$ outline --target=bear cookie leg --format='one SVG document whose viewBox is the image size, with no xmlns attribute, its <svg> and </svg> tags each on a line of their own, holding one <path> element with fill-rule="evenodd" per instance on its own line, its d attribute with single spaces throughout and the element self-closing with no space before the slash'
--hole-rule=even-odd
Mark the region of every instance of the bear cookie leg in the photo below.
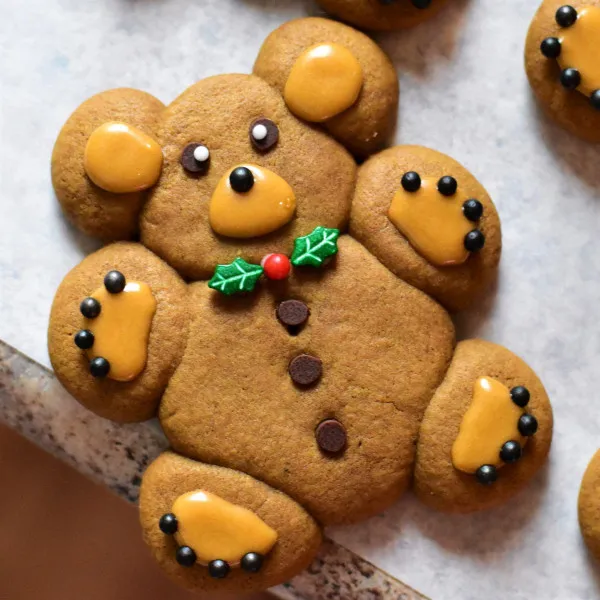
<svg viewBox="0 0 600 600">
<path fill-rule="evenodd" d="M 423 418 L 418 441 L 414 485 L 417 496 L 425 503 L 439 510 L 464 513 L 493 507 L 505 502 L 525 486 L 543 464 L 548 453 L 552 437 L 552 410 L 545 390 L 535 373 L 518 357 L 503 347 L 481 340 L 467 340 L 459 343 L 446 377 L 436 392 Z"/>
<path fill-rule="evenodd" d="M 301 507 L 286 495 L 244 474 L 230 469 L 203 464 L 167 451 L 149 467 L 143 479 L 140 498 L 140 517 L 145 541 L 156 559 L 169 575 L 188 588 L 198 591 L 258 591 L 285 582 L 307 567 L 316 555 L 322 541 L 320 527 Z"/>
</svg>

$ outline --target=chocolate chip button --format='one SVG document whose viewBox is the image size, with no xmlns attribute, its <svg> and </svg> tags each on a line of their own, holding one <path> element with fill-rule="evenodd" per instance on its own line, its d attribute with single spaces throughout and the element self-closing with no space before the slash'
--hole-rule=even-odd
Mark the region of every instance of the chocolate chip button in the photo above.
<svg viewBox="0 0 600 600">
<path fill-rule="evenodd" d="M 296 357 L 290 362 L 288 370 L 292 379 L 297 385 L 304 386 L 309 386 L 317 382 L 320 378 L 322 374 L 322 361 L 318 358 L 307 354 L 303 354 Z"/>
<path fill-rule="evenodd" d="M 332 454 L 341 452 L 346 446 L 347 435 L 344 427 L 340 422 L 335 419 L 327 419 L 319 424 L 315 432 L 316 441 L 320 449 L 324 452 L 330 453 Z"/>
<path fill-rule="evenodd" d="M 278 318 L 282 324 L 291 327 L 299 326 L 305 323 L 309 316 L 310 312 L 307 306 L 304 302 L 297 300 L 287 300 L 280 303 L 277 308 L 276 313 Z"/>
</svg>

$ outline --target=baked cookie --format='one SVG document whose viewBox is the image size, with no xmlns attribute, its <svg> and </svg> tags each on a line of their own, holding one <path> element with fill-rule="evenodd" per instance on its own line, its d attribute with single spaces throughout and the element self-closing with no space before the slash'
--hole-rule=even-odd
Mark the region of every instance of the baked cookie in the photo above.
<svg viewBox="0 0 600 600">
<path fill-rule="evenodd" d="M 582 534 L 586 544 L 592 554 L 596 559 L 600 560 L 600 450 L 593 457 L 588 466 L 583 477 L 579 494 L 578 507 L 579 522 Z"/>
<path fill-rule="evenodd" d="M 392 30 L 412 27 L 434 16 L 444 7 L 448 0 L 318 0 L 319 4 L 333 16 L 361 28 L 372 30 Z"/>
<path fill-rule="evenodd" d="M 358 521 L 380 512 L 399 498 L 414 478 L 418 493 L 445 510 L 470 511 L 505 501 L 531 478 L 548 452 L 552 432 L 551 411 L 540 381 L 509 351 L 481 341 L 456 343 L 451 318 L 434 297 L 452 309 L 465 307 L 494 275 L 500 253 L 500 227 L 493 203 L 473 176 L 450 158 L 422 147 L 394 147 L 370 158 L 360 169 L 342 144 L 289 111 L 290 98 L 256 75 L 221 75 L 198 82 L 157 115 L 152 100 L 136 107 L 136 124 L 154 121 L 152 132 L 126 122 L 133 92 L 117 90 L 93 99 L 105 112 L 78 109 L 57 141 L 78 140 L 67 159 L 54 152 L 55 181 L 81 193 L 80 207 L 75 192 L 67 205 L 81 229 L 108 228 L 115 213 L 100 210 L 122 201 L 132 221 L 139 212 L 141 243 L 117 242 L 91 255 L 66 276 L 55 297 L 49 325 L 49 352 L 58 378 L 81 403 L 102 416 L 125 422 L 157 417 L 173 448 L 150 466 L 142 484 L 140 510 L 144 538 L 165 572 L 191 589 L 208 592 L 260 590 L 284 582 L 306 567 L 316 554 L 323 526 Z M 370 116 L 356 105 L 356 131 L 368 130 Z M 127 233 L 116 224 L 117 237 L 134 236 L 135 225 Z M 360 54 L 348 33 L 346 51 Z"/>
<path fill-rule="evenodd" d="M 435 298 L 451 311 L 462 310 L 474 302 L 495 277 L 501 253 L 501 237 L 500 222 L 494 206 L 486 190 L 462 165 L 444 154 L 419 146 L 399 146 L 382 151 L 365 162 L 360 168 L 351 212 L 350 233 L 368 249 L 396 275 Z"/>
<path fill-rule="evenodd" d="M 574 134 L 591 142 L 600 142 L 600 0 L 576 0 L 567 5 L 560 0 L 545 0 L 538 10 L 529 28 L 525 51 L 525 62 L 527 74 L 533 90 L 545 112 L 560 125 Z"/>
<path fill-rule="evenodd" d="M 275 87 L 282 93 L 289 109 L 298 117 L 308 122 L 321 124 L 331 135 L 358 157 L 366 157 L 386 145 L 394 131 L 399 95 L 398 79 L 395 68 L 388 57 L 370 38 L 348 26 L 324 18 L 303 18 L 286 23 L 270 34 L 263 44 L 253 69 L 253 73 Z"/>
</svg>

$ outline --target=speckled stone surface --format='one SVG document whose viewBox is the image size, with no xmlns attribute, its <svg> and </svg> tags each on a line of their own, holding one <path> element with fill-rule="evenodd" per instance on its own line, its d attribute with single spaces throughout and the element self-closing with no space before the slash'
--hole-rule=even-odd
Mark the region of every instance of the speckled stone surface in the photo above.
<svg viewBox="0 0 600 600">
<path fill-rule="evenodd" d="M 137 502 L 141 477 L 146 467 L 168 444 L 155 422 L 130 425 L 117 425 L 90 413 L 74 401 L 50 372 L 0 340 L 0 421 L 17 431 L 42 448 L 110 489 L 129 502 Z M 274 589 L 274 593 L 283 598 L 299 600 L 373 600 L 377 598 L 395 600 L 420 600 L 424 597 L 334 542 L 327 540 L 310 568 L 289 583 Z"/>
</svg>

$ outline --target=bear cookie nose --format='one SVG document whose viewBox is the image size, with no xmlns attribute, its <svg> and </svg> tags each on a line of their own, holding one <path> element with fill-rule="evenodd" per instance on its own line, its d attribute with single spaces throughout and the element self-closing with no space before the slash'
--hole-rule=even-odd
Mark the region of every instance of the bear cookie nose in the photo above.
<svg viewBox="0 0 600 600">
<path fill-rule="evenodd" d="M 245 193 L 251 190 L 254 185 L 254 177 L 251 171 L 246 167 L 238 167 L 232 171 L 229 177 L 229 181 L 232 188 L 235 192 L 241 193 Z"/>
</svg>

